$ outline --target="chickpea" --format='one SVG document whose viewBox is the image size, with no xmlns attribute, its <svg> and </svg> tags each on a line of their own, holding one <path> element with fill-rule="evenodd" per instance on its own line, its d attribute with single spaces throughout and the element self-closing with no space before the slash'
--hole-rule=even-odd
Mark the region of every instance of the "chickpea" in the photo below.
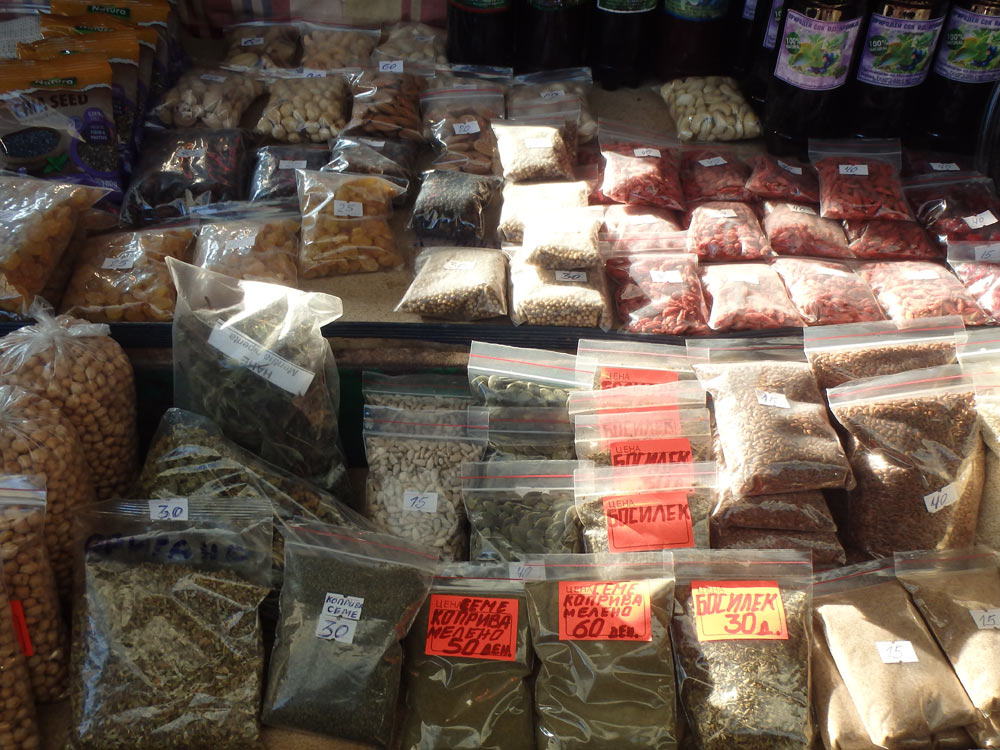
<svg viewBox="0 0 1000 750">
<path fill-rule="evenodd" d="M 0 580 L 0 746 L 8 750 L 37 750 L 41 745 L 30 678 L 25 657 L 18 639 L 8 597 Z"/>
</svg>

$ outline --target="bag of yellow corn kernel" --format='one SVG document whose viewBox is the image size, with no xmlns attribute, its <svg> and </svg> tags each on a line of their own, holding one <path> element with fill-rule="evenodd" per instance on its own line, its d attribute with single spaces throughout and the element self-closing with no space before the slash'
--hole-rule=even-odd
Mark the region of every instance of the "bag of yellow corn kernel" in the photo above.
<svg viewBox="0 0 1000 750">
<path fill-rule="evenodd" d="M 296 286 L 300 222 L 299 211 L 265 203 L 254 203 L 252 208 L 243 202 L 213 204 L 205 207 L 194 207 L 193 212 L 202 222 L 192 256 L 191 264 L 240 280 L 260 281 L 288 286 Z"/>
<path fill-rule="evenodd" d="M 302 219 L 299 265 L 300 276 L 305 279 L 382 270 L 401 267 L 405 261 L 397 247 L 390 223 L 393 199 L 404 191 L 402 187 L 380 177 L 298 170 L 297 179 L 299 202 Z"/>
<path fill-rule="evenodd" d="M 89 239 L 80 251 L 75 268 L 62 300 L 61 312 L 96 323 L 125 322 L 168 322 L 172 320 L 176 294 L 165 260 L 168 256 L 187 261 L 198 225 L 191 223 L 186 225 L 157 227 L 138 231 L 126 231 L 95 236 Z"/>
</svg>

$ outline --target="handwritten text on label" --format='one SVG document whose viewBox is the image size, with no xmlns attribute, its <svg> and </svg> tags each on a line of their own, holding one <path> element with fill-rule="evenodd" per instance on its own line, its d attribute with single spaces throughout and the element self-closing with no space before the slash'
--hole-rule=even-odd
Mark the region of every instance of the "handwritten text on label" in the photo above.
<svg viewBox="0 0 1000 750">
<path fill-rule="evenodd" d="M 691 581 L 691 590 L 698 641 L 733 640 L 788 640 L 787 623 L 779 586 L 775 581 Z"/>
<path fill-rule="evenodd" d="M 428 622 L 424 653 L 430 655 L 502 661 L 515 661 L 517 653 L 518 600 L 513 598 L 502 598 L 431 594 L 428 606 Z"/>
<path fill-rule="evenodd" d="M 157 499 L 148 501 L 150 519 L 159 521 L 162 520 L 185 521 L 189 519 L 188 498 L 169 498 L 167 499 Z"/>
<path fill-rule="evenodd" d="M 646 642 L 652 641 L 649 581 L 559 581 L 559 640 L 594 640 Z"/>
<path fill-rule="evenodd" d="M 403 494 L 403 510 L 412 512 L 433 513 L 437 513 L 438 498 L 438 494 L 434 492 L 422 492 L 415 490 L 405 490 Z"/>
</svg>

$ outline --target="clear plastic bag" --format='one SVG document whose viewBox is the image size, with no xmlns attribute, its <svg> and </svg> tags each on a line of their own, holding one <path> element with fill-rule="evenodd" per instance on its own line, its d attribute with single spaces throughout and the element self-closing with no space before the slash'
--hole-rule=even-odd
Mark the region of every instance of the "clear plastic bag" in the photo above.
<svg viewBox="0 0 1000 750">
<path fill-rule="evenodd" d="M 166 227 L 98 235 L 89 239 L 80 251 L 74 270 L 62 299 L 61 312 L 96 323 L 129 322 L 168 322 L 172 320 L 176 294 L 165 261 L 166 257 L 187 261 L 198 225 Z"/>
<path fill-rule="evenodd" d="M 691 212 L 687 237 L 687 250 L 705 260 L 714 261 L 754 260 L 775 255 L 751 207 L 743 203 L 718 201 L 701 204 Z"/>
<path fill-rule="evenodd" d="M 811 565 L 808 554 L 788 551 L 720 551 L 682 550 L 674 553 L 677 586 L 671 636 L 676 658 L 680 704 L 698 746 L 706 750 L 727 750 L 764 743 L 773 750 L 799 750 L 811 746 L 812 726 L 809 697 L 809 652 L 812 633 L 811 608 Z M 740 595 L 747 603 L 738 614 L 724 611 L 710 612 L 708 601 L 731 602 Z"/>
<path fill-rule="evenodd" d="M 525 582 L 532 642 L 541 667 L 535 686 L 536 736 L 542 744 L 563 750 L 653 748 L 670 748 L 676 744 L 676 696 L 674 690 L 674 666 L 668 631 L 673 603 L 673 570 L 669 553 L 637 553 L 625 559 L 614 555 L 565 555 L 530 558 L 525 562 L 532 576 L 544 578 Z M 604 618 L 592 613 L 602 607 L 620 604 Z M 568 598 L 578 606 L 567 611 L 563 603 Z"/>
<path fill-rule="evenodd" d="M 683 346 L 594 339 L 579 339 L 577 349 L 577 368 L 579 382 L 588 390 L 592 389 L 603 390 L 629 385 L 648 385 L 695 379 L 691 360 Z"/>
<path fill-rule="evenodd" d="M 851 382 L 827 391 L 831 411 L 851 437 L 848 450 L 859 488 L 849 495 L 849 533 L 853 543 L 871 555 L 882 556 L 908 549 L 945 549 L 971 546 L 974 542 L 977 517 L 984 484 L 984 456 L 973 381 L 959 366 L 949 365 Z"/>
<path fill-rule="evenodd" d="M 814 490 L 749 497 L 738 497 L 726 490 L 720 493 L 719 501 L 712 514 L 713 528 L 725 529 L 729 528 L 782 531 L 834 533 L 837 529 L 822 491 Z"/>
<path fill-rule="evenodd" d="M 517 461 L 554 460 L 571 461 L 575 459 L 574 426 L 565 409 L 558 407 L 490 407 L 489 414 L 487 461 Z"/>
<path fill-rule="evenodd" d="M 691 76 L 669 81 L 658 90 L 667 105 L 680 140 L 717 141 L 727 141 L 754 138 L 761 135 L 761 122 L 740 91 L 739 83 L 731 77 L 717 76 Z"/>
<path fill-rule="evenodd" d="M 697 255 L 669 252 L 644 252 L 636 254 L 612 255 L 606 259 L 607 276 L 616 286 L 614 298 L 619 318 L 623 321 L 623 330 L 634 333 L 678 335 L 694 335 L 708 333 L 709 308 L 706 302 L 699 273 Z"/>
<path fill-rule="evenodd" d="M 598 124 L 591 111 L 589 104 L 589 95 L 593 85 L 591 71 L 587 68 L 569 68 L 535 72 L 516 76 L 515 84 L 507 91 L 507 105 L 511 112 L 526 112 L 551 110 L 553 106 L 560 107 L 578 108 L 577 136 L 580 143 L 590 142 L 598 133 Z"/>
<path fill-rule="evenodd" d="M 590 389 L 578 381 L 577 358 L 573 355 L 544 350 L 508 346 L 477 341 L 472 341 L 468 366 L 468 376 L 472 393 L 488 406 L 565 406 L 569 391 Z"/>
<path fill-rule="evenodd" d="M 680 176 L 679 144 L 676 140 L 654 132 L 631 127 L 627 124 L 601 119 L 599 123 L 599 133 L 602 155 L 606 158 L 601 193 L 612 201 L 670 209 L 684 210 L 684 198 Z"/>
<path fill-rule="evenodd" d="M 528 123 L 523 120 L 515 121 L 494 120 L 491 124 L 497 143 L 497 148 L 503 177 L 512 182 L 547 180 L 572 180 L 575 175 L 575 144 L 568 140 L 565 128 L 557 118 L 550 123 L 543 118 L 537 123 Z"/>
<path fill-rule="evenodd" d="M 75 611 L 72 722 L 69 744 L 75 747 L 129 747 L 138 750 L 178 750 L 195 745 L 230 750 L 262 747 L 258 715 L 264 664 L 261 627 L 257 611 L 270 586 L 271 505 L 261 498 L 209 499 L 191 497 L 164 508 L 146 501 L 112 501 L 87 508 L 79 517 L 78 531 L 87 544 L 82 547 L 80 580 Z M 177 506 L 188 509 L 181 519 L 159 520 L 159 514 L 171 516 Z M 176 643 L 198 644 L 179 656 Z M 185 550 L 186 554 L 166 554 L 166 549 Z M 123 545 L 122 539 L 137 540 Z"/>
<path fill-rule="evenodd" d="M 712 459 L 712 441 L 710 417 L 707 409 L 694 408 L 682 409 L 671 408 L 663 410 L 641 410 L 634 412 L 595 413 L 574 416 L 576 450 L 579 459 L 592 461 L 598 466 L 632 466 L 654 464 L 695 463 Z"/>
<path fill-rule="evenodd" d="M 753 171 L 745 187 L 758 199 L 792 201 L 813 204 L 819 203 L 820 197 L 818 180 L 814 167 L 787 158 L 783 160 L 768 154 L 760 154 L 750 159 Z"/>
<path fill-rule="evenodd" d="M 293 287 L 297 281 L 297 262 L 299 251 L 299 217 L 297 212 L 261 206 L 252 209 L 243 204 L 216 204 L 216 210 L 198 214 L 203 220 L 191 258 L 192 265 L 241 280 L 261 281 Z"/>
<path fill-rule="evenodd" d="M 429 317 L 466 321 L 496 317 L 507 314 L 506 291 L 506 258 L 501 250 L 482 248 L 433 247 L 422 250 L 416 258 L 414 279 L 395 308 L 395 312 L 407 312 Z"/>
<path fill-rule="evenodd" d="M 976 302 L 993 322 L 1000 319 L 1000 263 L 1000 244 L 984 246 L 974 242 L 948 242 L 948 264 Z"/>
<path fill-rule="evenodd" d="M 256 127 L 256 132 L 277 141 L 295 144 L 303 142 L 324 143 L 337 136 L 346 125 L 351 113 L 351 97 L 350 86 L 346 78 L 337 74 L 318 76 L 305 74 L 278 78 L 268 82 L 268 98 Z"/>
<path fill-rule="evenodd" d="M 849 250 L 852 255 L 860 259 L 905 260 L 932 260 L 939 257 L 940 253 L 932 242 L 926 230 L 917 223 L 880 219 L 868 221 L 859 221 L 849 220 L 842 222 L 849 241 Z"/>
<path fill-rule="evenodd" d="M 42 745 L 28 670 L 20 638 L 20 622 L 15 619 L 14 610 L 21 602 L 13 605 L 0 579 L 0 689 L 7 698 L 0 710 L 0 737 L 8 750 L 38 750 Z"/>
<path fill-rule="evenodd" d="M 525 223 L 532 214 L 545 214 L 555 209 L 587 206 L 590 189 L 586 181 L 527 184 L 507 183 L 503 189 L 503 201 L 500 218 L 499 229 L 503 237 L 509 242 L 518 243 L 522 242 Z"/>
<path fill-rule="evenodd" d="M 575 501 L 580 520 L 584 545 L 587 552 L 631 553 L 691 547 L 709 548 L 709 518 L 716 501 L 716 468 L 714 463 L 695 463 L 688 465 L 666 464 L 643 466 L 619 466 L 603 468 L 583 467 L 577 469 L 574 476 Z"/>
<path fill-rule="evenodd" d="M 904 185 L 905 194 L 916 215 L 918 221 L 927 228 L 942 247 L 953 241 L 968 241 L 989 242 L 1000 241 L 1000 202 L 992 179 L 976 172 L 952 172 L 947 174 L 929 175 L 912 179 Z"/>
<path fill-rule="evenodd" d="M 525 222 L 524 236 L 521 250 L 517 254 L 517 261 L 552 270 L 594 269 L 601 264 L 599 232 L 603 219 L 603 207 L 589 207 L 585 208 L 555 210 L 546 216 L 534 215 Z"/>
<path fill-rule="evenodd" d="M 959 315 L 967 325 L 983 325 L 989 322 L 989 317 L 957 278 L 945 267 L 934 263 L 919 261 L 897 261 L 859 264 L 856 270 L 870 285 L 879 303 L 890 320 L 902 320 Z"/>
<path fill-rule="evenodd" d="M 487 80 L 470 83 L 456 83 L 453 88 L 436 88 L 420 95 L 424 126 L 434 138 L 437 154 L 433 162 L 436 168 L 486 175 L 500 173 L 496 138 L 490 121 L 503 117 L 505 113 L 503 87 Z"/>
<path fill-rule="evenodd" d="M 884 316 L 868 283 L 847 265 L 830 261 L 802 258 L 779 258 L 771 265 L 781 278 L 792 302 L 807 325 L 834 325 L 883 320 Z"/>
<path fill-rule="evenodd" d="M 427 75 L 433 74 L 433 70 L 417 64 L 407 64 L 404 72 L 383 72 L 376 68 L 366 68 L 353 84 L 354 100 L 350 121 L 344 131 L 346 135 L 380 138 L 398 138 L 420 142 L 424 140 L 420 107 L 421 92 L 426 88 Z"/>
<path fill-rule="evenodd" d="M 707 147 L 692 147 L 681 152 L 681 176 L 685 200 L 689 204 L 694 204 L 704 201 L 735 201 L 748 202 L 755 197 L 744 187 L 752 172 L 739 154 L 731 150 Z"/>
<path fill-rule="evenodd" d="M 886 219 L 912 221 L 913 217 L 904 195 L 899 175 L 901 156 L 898 140 L 865 139 L 853 141 L 834 141 L 810 140 L 809 149 L 810 159 L 818 173 L 820 190 L 820 214 L 823 218 L 858 220 Z"/>
<path fill-rule="evenodd" d="M 812 207 L 793 203 L 775 203 L 767 202 L 765 206 L 765 216 L 763 222 L 763 227 L 772 249 L 779 255 L 792 255 L 835 258 L 840 259 L 853 257 L 844 230 L 839 222 L 821 218 Z"/>
<path fill-rule="evenodd" d="M 754 263 L 712 265 L 703 267 L 701 273 L 704 292 L 711 311 L 708 324 L 713 331 L 734 331 L 767 329 L 789 327 L 801 327 L 803 323 L 795 307 L 789 298 L 777 272 L 769 266 Z"/>
<path fill-rule="evenodd" d="M 433 576 L 439 571 L 435 554 L 402 538 L 318 524 L 300 524 L 285 528 L 285 579 L 280 598 L 281 616 L 272 653 L 261 718 L 265 724 L 303 730 L 388 748 L 395 734 L 397 701 L 400 690 L 403 650 L 401 645 L 429 591 Z"/>
<path fill-rule="evenodd" d="M 295 25 L 281 25 L 268 21 L 254 21 L 226 27 L 225 32 L 225 39 L 224 43 L 227 47 L 223 64 L 239 67 L 268 69 L 275 68 L 291 68 L 298 52 L 299 32 Z"/>
<path fill-rule="evenodd" d="M 707 393 L 696 380 L 688 380 L 650 385 L 627 385 L 603 390 L 585 391 L 575 391 L 569 395 L 567 402 L 567 414 L 571 420 L 578 416 L 589 415 L 615 414 L 628 412 L 659 411 L 671 409 L 702 409 L 706 407 Z"/>
<path fill-rule="evenodd" d="M 483 562 L 515 562 L 537 554 L 573 554 L 582 550 L 573 491 L 573 474 L 582 464 L 574 460 L 518 460 L 467 464 L 463 466 L 462 489 L 464 504 L 471 528 L 470 559 Z"/>
<path fill-rule="evenodd" d="M 488 427 L 488 411 L 473 406 L 466 410 L 407 410 L 384 407 L 366 406 L 364 412 L 364 441 L 369 470 L 366 488 L 366 505 L 369 515 L 380 529 L 397 536 L 426 544 L 444 559 L 450 561 L 466 559 L 468 542 L 462 496 L 462 463 L 480 461 L 485 453 Z"/>
<path fill-rule="evenodd" d="M 417 616 L 406 642 L 406 714 L 401 731 L 401 750 L 457 750 L 468 747 L 496 750 L 509 747 L 528 748 L 534 745 L 533 707 L 529 685 L 534 660 L 531 648 L 523 581 L 511 580 L 508 566 L 488 566 L 464 563 L 444 567 L 432 585 L 430 595 Z"/>
<path fill-rule="evenodd" d="M 444 375 L 436 373 L 390 375 L 365 370 L 362 374 L 362 394 L 366 405 L 383 406 L 405 409 L 461 409 L 475 404 L 475 400 L 469 391 L 468 380 L 465 375 Z"/>
<path fill-rule="evenodd" d="M 323 171 L 363 175 L 380 176 L 398 185 L 403 191 L 393 201 L 397 205 L 404 201 L 410 185 L 410 170 L 393 160 L 376 148 L 369 144 L 379 142 L 352 138 L 338 138 L 334 144 L 328 161 L 319 167 Z"/>
<path fill-rule="evenodd" d="M 599 269 L 590 268 L 579 270 L 552 270 L 520 261 L 516 257 L 511 262 L 510 273 L 511 319 L 514 324 L 583 327 L 610 330 L 613 325 L 613 315 L 605 284 L 604 276 Z M 514 256 L 522 254 L 519 249 Z"/>
<path fill-rule="evenodd" d="M 301 64 L 303 68 L 314 70 L 332 70 L 363 65 L 367 64 L 372 53 L 380 40 L 380 29 L 314 23 L 299 24 L 302 37 L 302 53 Z"/>
<path fill-rule="evenodd" d="M 286 145 L 261 147 L 255 151 L 255 160 L 250 182 L 249 198 L 250 202 L 285 200 L 293 203 L 297 200 L 296 169 L 317 170 L 330 162 L 330 149 L 323 145 L 309 145 Z"/>
<path fill-rule="evenodd" d="M 713 526 L 712 535 L 712 549 L 729 550 L 782 550 L 787 549 L 803 551 L 811 554 L 814 566 L 832 567 L 845 564 L 846 554 L 835 532 L 829 531 L 801 531 Z"/>
<path fill-rule="evenodd" d="M 181 408 L 211 417 L 228 439 L 274 464 L 344 498 L 352 497 L 338 431 L 339 378 L 334 357 L 320 327 L 339 318 L 343 311 L 339 298 L 256 281 L 240 281 L 170 259 L 168 265 L 178 290 L 178 301 L 173 330 L 175 404 Z"/>
<path fill-rule="evenodd" d="M 420 239 L 459 245 L 482 245 L 488 239 L 484 212 L 502 183 L 496 178 L 458 172 L 435 170 L 426 173 L 412 210 L 410 226 Z"/>
<path fill-rule="evenodd" d="M 811 664 L 814 708 L 818 732 L 824 747 L 830 750 L 878 750 L 871 740 L 842 678 L 821 632 L 814 632 L 811 654 Z M 930 750 L 930 738 L 925 746 L 915 746 L 913 750 Z"/>
<path fill-rule="evenodd" d="M 605 236 L 614 250 L 643 250 L 649 247 L 658 248 L 656 243 L 659 238 L 682 230 L 682 225 L 676 213 L 668 210 L 636 205 L 616 204 L 605 207 L 604 220 Z"/>
<path fill-rule="evenodd" d="M 432 64 L 441 64 L 447 62 L 445 47 L 446 31 L 421 23 L 401 22 L 389 27 L 387 39 L 376 48 L 372 55 L 373 60 L 390 62 L 399 61 L 408 61 Z"/>
<path fill-rule="evenodd" d="M 221 128 L 237 128 L 244 114 L 257 97 L 263 93 L 264 85 L 257 77 L 242 72 L 218 68 L 196 68 L 185 73 L 152 110 L 151 115 L 167 127 L 187 128 L 200 126 L 214 129 Z"/>
</svg>

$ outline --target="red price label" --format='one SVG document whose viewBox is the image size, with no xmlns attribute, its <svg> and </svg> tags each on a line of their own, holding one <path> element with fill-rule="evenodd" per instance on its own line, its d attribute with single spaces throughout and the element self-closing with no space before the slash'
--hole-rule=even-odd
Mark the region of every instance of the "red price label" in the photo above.
<svg viewBox="0 0 1000 750">
<path fill-rule="evenodd" d="M 787 623 L 779 586 L 775 581 L 691 581 L 691 588 L 694 605 L 697 634 L 700 641 L 731 640 L 788 640 Z"/>
<path fill-rule="evenodd" d="M 648 581 L 560 581 L 559 586 L 559 603 L 560 609 L 559 640 L 647 641 L 652 641 L 650 598 Z"/>
<path fill-rule="evenodd" d="M 430 598 L 425 653 L 430 655 L 504 661 L 515 661 L 517 648 L 518 600 L 511 598 L 475 597 L 455 595 L 432 594 Z"/>
<path fill-rule="evenodd" d="M 660 492 L 640 495 L 607 497 L 602 499 L 607 526 L 609 550 L 616 553 L 694 547 L 692 519 L 686 492 Z"/>
<path fill-rule="evenodd" d="M 609 446 L 612 466 L 627 466 L 659 464 L 693 463 L 693 456 L 689 438 L 665 438 L 648 440 L 638 439 L 630 439 L 611 442 Z"/>
<path fill-rule="evenodd" d="M 622 417 L 620 413 L 598 413 L 597 418 L 598 427 L 601 437 L 605 439 L 622 438 L 640 438 L 646 436 L 675 434 L 680 431 L 680 416 L 677 409 L 671 410 L 628 412 L 628 417 Z"/>
<path fill-rule="evenodd" d="M 604 390 L 624 386 L 651 385 L 678 382 L 678 372 L 666 370 L 656 370 L 637 368 L 615 367 L 601 367 L 599 376 L 600 390 Z"/>
</svg>

